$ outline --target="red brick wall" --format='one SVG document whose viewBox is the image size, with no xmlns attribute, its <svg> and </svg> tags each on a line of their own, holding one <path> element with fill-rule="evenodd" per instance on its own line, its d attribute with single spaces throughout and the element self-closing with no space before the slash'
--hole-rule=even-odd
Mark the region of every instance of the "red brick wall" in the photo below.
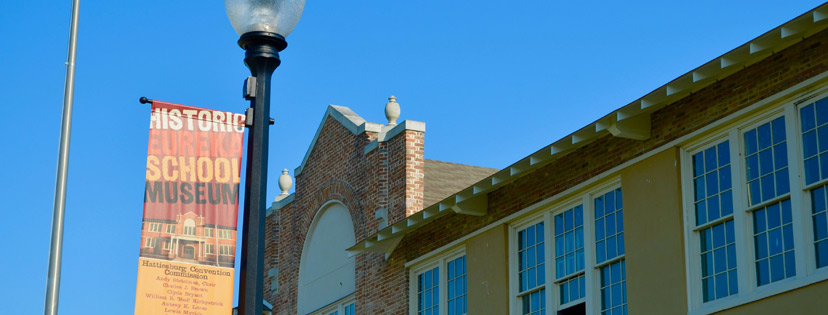
<svg viewBox="0 0 828 315">
<path fill-rule="evenodd" d="M 266 300 L 273 305 L 275 304 L 275 294 L 274 290 L 271 290 L 271 281 L 279 281 L 267 273 L 274 267 L 278 267 L 278 257 L 280 246 L 280 239 L 281 235 L 280 230 L 280 219 L 281 211 L 285 211 L 286 213 L 290 213 L 291 203 L 286 206 L 280 211 L 274 211 L 271 215 L 266 218 L 265 225 L 265 239 L 266 245 L 264 261 L 265 259 L 265 271 L 264 290 L 263 294 Z"/>
<path fill-rule="evenodd" d="M 334 200 L 343 203 L 350 213 L 357 242 L 378 231 L 378 222 L 375 218 L 375 211 L 381 208 L 388 208 L 389 221 L 394 222 L 423 208 L 423 133 L 407 130 L 382 143 L 368 154 L 364 152 L 366 145 L 377 138 L 377 133 L 367 132 L 356 136 L 330 116 L 325 122 L 301 174 L 296 175 L 294 200 L 268 217 L 267 225 L 266 270 L 278 265 L 279 271 L 279 292 L 271 292 L 269 281 L 265 282 L 265 298 L 274 306 L 276 314 L 295 314 L 298 295 L 298 273 L 304 242 L 311 224 L 318 211 L 325 203 Z M 388 281 L 381 285 L 375 285 L 375 279 L 404 273 L 403 261 L 386 262 L 383 254 L 361 254 L 356 257 L 356 312 L 366 314 L 405 314 L 407 302 L 375 298 L 379 296 L 399 296 L 408 290 Z"/>
<path fill-rule="evenodd" d="M 390 188 L 388 204 L 389 212 L 389 226 L 423 209 L 424 195 L 424 132 L 406 130 L 383 144 L 384 148 L 388 153 L 389 188 Z"/>
</svg>

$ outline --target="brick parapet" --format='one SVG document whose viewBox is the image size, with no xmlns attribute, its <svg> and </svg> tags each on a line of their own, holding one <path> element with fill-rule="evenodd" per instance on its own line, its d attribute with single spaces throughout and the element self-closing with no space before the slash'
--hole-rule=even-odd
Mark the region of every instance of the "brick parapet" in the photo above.
<svg viewBox="0 0 828 315">
<path fill-rule="evenodd" d="M 329 117 L 325 120 L 301 173 L 295 177 L 295 191 L 292 202 L 275 211 L 267 220 L 268 233 L 279 233 L 279 242 L 271 242 L 266 246 L 267 268 L 278 266 L 279 291 L 266 290 L 266 300 L 275 306 L 274 314 L 296 314 L 297 308 L 299 267 L 306 237 L 316 214 L 327 202 L 334 201 L 342 203 L 350 212 L 356 240 L 359 241 L 378 231 L 378 221 L 374 219 L 375 211 L 381 208 L 389 208 L 389 214 L 398 213 L 402 217 L 405 213 L 408 199 L 405 195 L 410 189 L 406 182 L 406 175 L 419 173 L 409 169 L 413 167 L 422 167 L 422 162 L 410 161 L 405 157 L 412 156 L 422 159 L 422 132 L 412 134 L 406 130 L 378 144 L 377 148 L 368 152 L 364 149 L 366 145 L 378 139 L 378 134 L 374 132 L 353 133 L 335 119 Z M 382 254 L 360 254 L 356 258 L 357 313 L 404 314 L 405 302 L 385 303 L 370 297 L 380 294 L 384 295 L 401 290 L 390 282 L 388 287 L 369 285 L 378 274 L 404 274 L 403 262 L 399 257 L 388 261 L 399 261 L 390 265 Z M 415 144 L 420 152 L 407 155 L 405 150 Z M 392 312 L 393 308 L 401 311 Z"/>
<path fill-rule="evenodd" d="M 266 218 L 265 225 L 265 242 L 268 244 L 265 249 L 265 268 L 264 291 L 265 300 L 272 305 L 275 301 L 275 295 L 277 290 L 272 289 L 271 282 L 279 280 L 275 276 L 270 274 L 269 271 L 273 268 L 278 268 L 278 257 L 279 253 L 278 250 L 281 246 L 280 237 L 281 237 L 280 228 L 280 219 L 281 211 L 276 211 Z M 290 204 L 289 204 L 282 208 L 287 208 L 286 211 L 289 212 Z"/>
</svg>

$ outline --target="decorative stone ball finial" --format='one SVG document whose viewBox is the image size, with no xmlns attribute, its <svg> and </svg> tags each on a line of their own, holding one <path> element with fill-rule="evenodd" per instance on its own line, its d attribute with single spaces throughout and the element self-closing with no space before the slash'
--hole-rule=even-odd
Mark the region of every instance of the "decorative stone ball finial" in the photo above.
<svg viewBox="0 0 828 315">
<path fill-rule="evenodd" d="M 293 183 L 293 181 L 290 175 L 288 173 L 290 172 L 286 169 L 284 169 L 278 180 L 280 189 L 281 189 L 281 196 L 285 196 L 289 195 L 289 191 Z"/>
<path fill-rule="evenodd" d="M 400 106 L 396 101 L 396 97 L 392 95 L 388 98 L 389 102 L 385 105 L 385 115 L 388 120 L 388 126 L 392 126 L 397 124 L 397 120 L 400 115 Z"/>
</svg>

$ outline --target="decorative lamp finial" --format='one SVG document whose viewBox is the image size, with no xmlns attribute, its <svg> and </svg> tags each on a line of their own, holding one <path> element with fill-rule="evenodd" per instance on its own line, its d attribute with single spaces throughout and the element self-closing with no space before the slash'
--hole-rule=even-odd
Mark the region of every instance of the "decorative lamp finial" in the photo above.
<svg viewBox="0 0 828 315">
<path fill-rule="evenodd" d="M 279 196 L 285 196 L 289 195 L 289 191 L 293 183 L 293 181 L 290 175 L 288 173 L 290 172 L 286 169 L 284 169 L 278 180 L 280 189 L 281 189 L 281 195 Z"/>
<path fill-rule="evenodd" d="M 388 121 L 388 126 L 393 126 L 397 124 L 397 120 L 400 115 L 400 106 L 396 101 L 396 97 L 392 95 L 388 98 L 389 102 L 385 105 L 385 114 Z"/>
</svg>

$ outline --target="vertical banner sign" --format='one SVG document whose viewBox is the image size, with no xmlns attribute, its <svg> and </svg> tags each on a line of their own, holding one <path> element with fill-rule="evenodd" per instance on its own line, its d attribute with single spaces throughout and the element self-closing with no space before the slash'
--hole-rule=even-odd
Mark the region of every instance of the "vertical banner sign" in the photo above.
<svg viewBox="0 0 828 315">
<path fill-rule="evenodd" d="M 194 315 L 231 314 L 232 307 L 238 200 L 245 115 L 156 101 L 152 101 L 143 214 L 135 308 L 135 314 L 189 314 Z"/>
</svg>

